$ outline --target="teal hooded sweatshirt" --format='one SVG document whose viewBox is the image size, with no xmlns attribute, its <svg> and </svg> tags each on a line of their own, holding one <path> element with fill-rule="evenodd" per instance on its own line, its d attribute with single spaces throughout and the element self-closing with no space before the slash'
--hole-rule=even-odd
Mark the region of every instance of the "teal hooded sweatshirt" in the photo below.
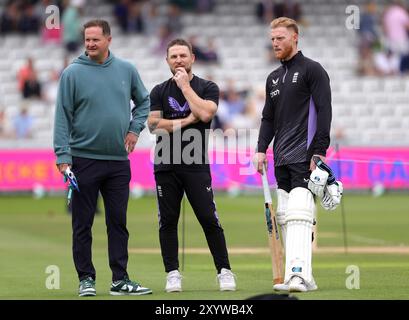
<svg viewBox="0 0 409 320">
<path fill-rule="evenodd" d="M 149 94 L 144 85 L 136 69 L 132 64 L 117 58 L 110 52 L 108 58 L 101 64 L 89 59 L 84 53 L 64 70 L 60 79 L 56 107 L 54 129 L 54 150 L 57 157 L 57 164 L 64 163 L 72 164 L 72 156 L 94 159 L 107 160 L 125 160 L 129 158 L 124 144 L 124 140 L 128 132 L 132 132 L 138 135 L 142 131 L 149 112 L 150 104 Z M 135 105 L 131 111 L 131 99 Z"/>
</svg>

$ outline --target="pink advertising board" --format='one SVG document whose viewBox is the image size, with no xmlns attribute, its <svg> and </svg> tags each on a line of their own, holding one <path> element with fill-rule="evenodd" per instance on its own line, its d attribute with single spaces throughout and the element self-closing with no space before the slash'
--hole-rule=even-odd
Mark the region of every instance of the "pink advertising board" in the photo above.
<svg viewBox="0 0 409 320">
<path fill-rule="evenodd" d="M 377 183 L 381 183 L 387 188 L 396 189 L 409 188 L 409 148 L 368 148 L 346 147 L 337 152 L 329 151 L 328 163 L 334 171 L 336 176 L 341 179 L 346 189 L 367 189 L 372 187 Z M 0 150 L 0 191 L 14 191 L 31 190 L 36 184 L 40 184 L 47 190 L 60 190 L 65 188 L 62 177 L 55 168 L 55 157 L 52 150 Z M 213 182 L 215 188 L 223 189 L 233 186 L 238 186 L 251 188 L 261 186 L 261 181 L 259 175 L 254 173 L 250 163 L 251 155 L 250 151 L 243 151 L 238 153 L 228 152 L 214 152 L 210 154 Z M 132 170 L 132 184 L 137 184 L 146 189 L 154 189 L 153 166 L 150 156 L 151 150 L 138 150 L 130 155 Z M 275 184 L 274 171 L 269 169 L 269 180 L 271 184 Z M 272 168 L 272 160 L 269 167 Z M 273 155 L 269 154 L 270 160 Z"/>
</svg>

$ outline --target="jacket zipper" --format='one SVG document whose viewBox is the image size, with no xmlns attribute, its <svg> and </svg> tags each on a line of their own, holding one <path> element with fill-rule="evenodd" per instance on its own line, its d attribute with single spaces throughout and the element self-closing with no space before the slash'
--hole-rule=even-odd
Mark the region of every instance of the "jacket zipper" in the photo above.
<svg viewBox="0 0 409 320">
<path fill-rule="evenodd" d="M 285 70 L 286 70 L 282 80 L 282 84 L 283 83 L 285 82 L 285 78 L 288 71 L 288 69 L 285 65 Z"/>
</svg>

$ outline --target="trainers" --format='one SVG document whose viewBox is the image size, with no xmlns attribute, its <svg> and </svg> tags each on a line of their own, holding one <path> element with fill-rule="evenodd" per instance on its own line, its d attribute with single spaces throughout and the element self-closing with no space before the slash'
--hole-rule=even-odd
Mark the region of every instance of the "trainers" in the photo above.
<svg viewBox="0 0 409 320">
<path fill-rule="evenodd" d="M 142 287 L 139 283 L 132 281 L 127 277 L 126 276 L 123 280 L 115 281 L 111 284 L 110 293 L 112 295 L 140 295 L 151 294 L 152 290 L 148 288 Z"/>
<path fill-rule="evenodd" d="M 236 289 L 235 275 L 228 269 L 222 268 L 220 274 L 217 275 L 217 279 L 219 283 L 220 289 L 220 291 L 235 291 Z"/>
<path fill-rule="evenodd" d="M 181 292 L 182 290 L 182 276 L 178 270 L 174 270 L 170 272 L 169 272 L 167 276 L 167 280 L 165 290 L 167 292 Z"/>
<path fill-rule="evenodd" d="M 290 280 L 288 286 L 290 292 L 304 292 L 308 291 L 307 286 L 303 278 L 302 278 L 298 276 L 293 276 Z"/>
<path fill-rule="evenodd" d="M 95 281 L 92 277 L 87 277 L 87 278 L 80 281 L 79 288 L 79 295 L 80 297 L 89 296 L 96 296 Z"/>
<path fill-rule="evenodd" d="M 298 277 L 299 278 L 300 278 L 302 282 L 304 282 L 306 289 L 306 291 L 313 291 L 318 289 L 313 276 L 311 282 L 305 282 L 302 278 Z M 289 286 L 290 280 L 288 283 L 284 283 L 276 284 L 273 285 L 273 289 L 277 291 L 289 291 Z M 293 289 L 291 290 L 296 291 L 301 291 L 295 289 L 299 288 L 299 285 L 295 285 L 295 281 L 297 280 L 294 280 Z"/>
<path fill-rule="evenodd" d="M 307 290 L 309 291 L 313 291 L 318 289 L 317 285 L 316 285 L 314 277 L 313 276 L 311 282 L 306 282 Z"/>
<path fill-rule="evenodd" d="M 277 291 L 287 291 L 289 290 L 289 286 L 288 285 L 284 283 L 279 283 L 281 284 L 275 284 L 273 285 L 273 289 Z"/>
</svg>

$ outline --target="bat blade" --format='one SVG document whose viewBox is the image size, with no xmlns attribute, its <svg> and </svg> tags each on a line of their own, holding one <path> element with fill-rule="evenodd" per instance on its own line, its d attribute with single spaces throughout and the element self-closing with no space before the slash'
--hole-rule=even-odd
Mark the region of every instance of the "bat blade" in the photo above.
<svg viewBox="0 0 409 320">
<path fill-rule="evenodd" d="M 271 204 L 267 202 L 265 204 L 265 215 L 267 227 L 269 247 L 271 255 L 272 261 L 273 280 L 273 284 L 280 284 L 284 282 L 284 277 L 283 254 L 283 249 L 281 239 L 276 220 L 275 212 Z"/>
</svg>

